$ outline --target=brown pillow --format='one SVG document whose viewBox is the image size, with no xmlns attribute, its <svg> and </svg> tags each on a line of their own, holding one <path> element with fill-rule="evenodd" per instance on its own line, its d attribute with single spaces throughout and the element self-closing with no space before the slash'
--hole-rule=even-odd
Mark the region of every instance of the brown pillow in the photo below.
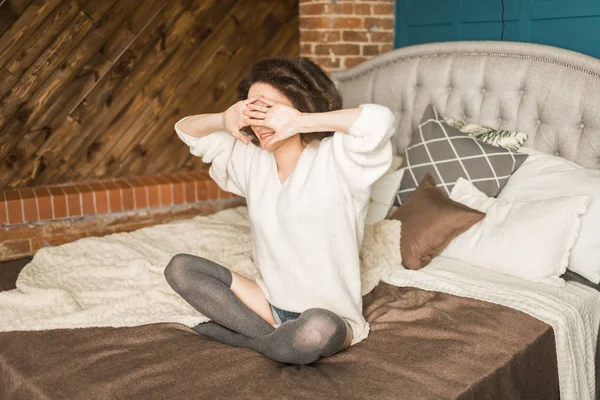
<svg viewBox="0 0 600 400">
<path fill-rule="evenodd" d="M 400 247 L 403 265 L 407 268 L 417 270 L 427 265 L 432 258 L 440 254 L 454 238 L 467 230 L 474 224 L 480 221 L 486 214 L 450 199 L 447 195 L 436 188 L 436 183 L 433 177 L 427 173 L 422 180 L 417 188 L 403 204 L 391 215 L 390 219 L 396 219 L 401 221 L 401 240 Z"/>
</svg>

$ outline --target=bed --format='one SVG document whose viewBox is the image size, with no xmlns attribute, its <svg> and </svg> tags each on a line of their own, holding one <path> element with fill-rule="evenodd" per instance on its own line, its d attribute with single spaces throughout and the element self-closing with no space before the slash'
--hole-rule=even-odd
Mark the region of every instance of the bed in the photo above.
<svg viewBox="0 0 600 400">
<path fill-rule="evenodd" d="M 231 347 L 198 335 L 186 324 L 169 322 L 117 327 L 96 327 L 0 332 L 0 398 L 4 399 L 211 398 L 312 398 L 453 399 L 552 399 L 561 397 L 554 327 L 516 309 L 491 302 L 408 286 L 397 286 L 381 281 L 363 297 L 363 312 L 371 327 L 368 338 L 343 352 L 302 367 L 275 362 L 251 350 Z M 450 116 L 463 117 L 488 125 L 518 129 L 533 133 L 527 142 L 531 147 L 572 160 L 587 168 L 600 169 L 600 122 L 581 130 L 580 120 L 597 121 L 600 116 L 600 61 L 571 51 L 533 44 L 497 42 L 449 42 L 407 47 L 379 56 L 349 70 L 334 73 L 332 77 L 343 94 L 345 108 L 371 101 L 388 106 L 397 116 L 397 131 L 392 140 L 397 154 L 404 150 L 427 104 L 433 103 Z M 18 271 L 31 260 L 25 260 L 15 267 L 0 269 L 0 288 L 14 289 Z M 574 275 L 568 274 L 567 279 L 590 283 Z M 523 100 L 514 101 L 517 92 Z"/>
</svg>

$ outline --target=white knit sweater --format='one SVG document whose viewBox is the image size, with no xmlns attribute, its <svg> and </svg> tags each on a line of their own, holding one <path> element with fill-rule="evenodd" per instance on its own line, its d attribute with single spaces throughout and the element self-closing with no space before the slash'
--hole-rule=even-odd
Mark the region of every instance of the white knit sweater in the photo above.
<svg viewBox="0 0 600 400">
<path fill-rule="evenodd" d="M 177 125 L 188 116 L 175 123 L 176 134 L 190 147 L 191 153 L 202 158 L 204 163 L 212 163 L 208 173 L 223 190 L 246 197 L 252 233 L 254 262 L 261 275 L 255 280 L 270 303 L 281 309 L 298 312 L 315 307 L 331 310 L 347 320 L 354 332 L 352 346 L 367 337 L 370 328 L 363 316 L 360 278 L 359 251 L 363 239 L 364 223 L 372 184 L 388 170 L 392 161 L 392 147 L 390 139 L 394 131 L 394 114 L 386 107 L 374 104 L 362 104 L 359 116 L 349 129 L 349 134 L 337 132 L 332 136 L 312 143 L 304 149 L 291 175 L 281 185 L 274 154 L 251 143 L 246 145 L 225 131 L 217 131 L 201 138 L 194 137 L 181 131 Z"/>
</svg>

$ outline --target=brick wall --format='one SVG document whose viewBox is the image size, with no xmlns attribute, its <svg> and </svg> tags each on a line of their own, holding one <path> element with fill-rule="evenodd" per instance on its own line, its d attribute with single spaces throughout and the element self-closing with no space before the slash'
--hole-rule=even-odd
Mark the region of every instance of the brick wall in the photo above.
<svg viewBox="0 0 600 400">
<path fill-rule="evenodd" d="M 327 71 L 349 68 L 377 55 L 393 50 L 394 28 L 394 0 L 300 0 L 300 55 L 310 58 Z"/>
<path fill-rule="evenodd" d="M 161 223 L 213 213 L 222 209 L 246 204 L 245 199 L 221 190 L 205 171 L 196 171 L 131 178 L 114 179 L 100 181 L 0 190 L 0 261 L 13 259 L 32 254 L 42 247 L 62 244 L 86 237 L 103 235 L 120 232 L 126 232 Z"/>
</svg>

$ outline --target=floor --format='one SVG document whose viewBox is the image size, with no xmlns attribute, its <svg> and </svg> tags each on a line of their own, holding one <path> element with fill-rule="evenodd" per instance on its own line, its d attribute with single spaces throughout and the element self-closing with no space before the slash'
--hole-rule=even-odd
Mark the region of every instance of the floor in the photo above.
<svg viewBox="0 0 600 400">
<path fill-rule="evenodd" d="M 15 283 L 18 275 L 22 268 L 28 263 L 32 260 L 33 256 L 28 256 L 23 258 L 14 260 L 0 262 L 0 291 L 10 290 L 15 289 Z"/>
</svg>

